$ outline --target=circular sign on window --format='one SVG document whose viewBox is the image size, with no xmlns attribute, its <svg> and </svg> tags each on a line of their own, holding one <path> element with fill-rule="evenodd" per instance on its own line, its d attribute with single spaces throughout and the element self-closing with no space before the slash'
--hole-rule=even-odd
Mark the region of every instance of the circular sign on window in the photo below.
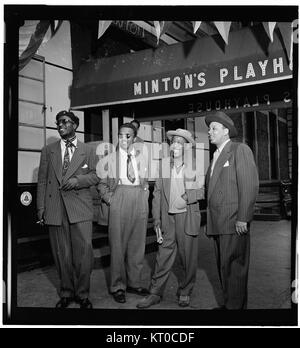
<svg viewBox="0 0 300 348">
<path fill-rule="evenodd" d="M 32 200 L 32 196 L 30 192 L 26 191 L 22 193 L 20 199 L 21 203 L 25 206 L 29 206 L 31 204 Z"/>
</svg>

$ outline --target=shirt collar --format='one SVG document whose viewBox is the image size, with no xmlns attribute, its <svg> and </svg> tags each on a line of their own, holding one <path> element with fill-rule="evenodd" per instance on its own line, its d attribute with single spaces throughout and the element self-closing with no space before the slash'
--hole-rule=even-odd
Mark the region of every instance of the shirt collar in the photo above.
<svg viewBox="0 0 300 348">
<path fill-rule="evenodd" d="M 120 152 L 122 156 L 127 156 L 128 154 L 123 148 L 119 147 Z M 135 155 L 135 151 L 134 146 L 132 150 L 129 154 L 134 156 Z"/>
<path fill-rule="evenodd" d="M 225 146 L 230 140 L 231 139 L 227 139 L 226 141 L 222 143 L 222 144 L 218 149 L 219 153 L 221 153 Z"/>
<path fill-rule="evenodd" d="M 75 147 L 76 148 L 77 148 L 77 144 L 78 140 L 76 136 L 75 138 L 72 142 Z M 61 143 L 65 148 L 66 142 L 64 139 L 61 139 Z"/>
</svg>

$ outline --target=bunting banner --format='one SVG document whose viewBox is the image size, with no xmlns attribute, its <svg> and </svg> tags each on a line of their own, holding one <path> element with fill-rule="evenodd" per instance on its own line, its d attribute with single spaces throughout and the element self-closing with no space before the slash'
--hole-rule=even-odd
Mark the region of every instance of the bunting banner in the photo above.
<svg viewBox="0 0 300 348">
<path fill-rule="evenodd" d="M 194 33 L 195 35 L 200 26 L 202 22 L 200 21 L 194 21 L 192 22 L 193 24 Z"/>
<path fill-rule="evenodd" d="M 214 23 L 216 27 L 226 44 L 228 44 L 228 40 L 230 28 L 231 26 L 231 22 L 217 21 L 214 22 Z"/>
<path fill-rule="evenodd" d="M 23 23 L 25 24 L 21 27 L 20 26 L 19 35 L 19 58 L 25 50 L 27 48 L 31 38 L 32 34 L 35 32 L 37 24 L 39 23 L 39 20 L 27 20 Z"/>
<path fill-rule="evenodd" d="M 275 27 L 277 22 L 263 22 L 263 25 L 265 30 L 271 41 L 272 43 L 273 41 L 273 35 Z"/>
<path fill-rule="evenodd" d="M 28 63 L 36 52 L 42 43 L 48 30 L 50 26 L 50 21 L 46 20 L 38 21 L 36 25 L 34 23 L 30 23 L 30 28 L 25 24 L 25 28 L 23 33 L 23 26 L 19 29 L 19 53 L 21 53 L 19 57 L 19 71 L 23 69 Z M 26 45 L 27 40 L 24 39 L 24 31 L 28 36 L 29 30 L 33 30 L 30 36 L 29 34 L 29 43 Z M 25 45 L 27 47 L 23 49 Z"/>
<path fill-rule="evenodd" d="M 292 64 L 293 64 L 292 60 L 293 56 L 293 32 L 292 23 L 288 22 L 278 22 L 277 25 L 281 34 L 284 44 L 288 57 L 290 63 L 290 67 L 292 70 Z"/>
<path fill-rule="evenodd" d="M 99 21 L 98 24 L 98 39 L 104 34 L 112 22 L 111 20 L 107 21 Z"/>
</svg>

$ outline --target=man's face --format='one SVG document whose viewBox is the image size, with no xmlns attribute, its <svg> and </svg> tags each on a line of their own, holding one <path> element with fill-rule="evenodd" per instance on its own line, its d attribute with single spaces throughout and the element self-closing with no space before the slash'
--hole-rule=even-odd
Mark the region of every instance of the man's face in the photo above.
<svg viewBox="0 0 300 348">
<path fill-rule="evenodd" d="M 209 128 L 208 133 L 208 137 L 211 143 L 217 145 L 215 146 L 220 146 L 223 142 L 227 140 L 228 130 L 228 129 L 224 127 L 221 123 L 217 122 L 211 122 Z"/>
<path fill-rule="evenodd" d="M 71 137 L 75 135 L 75 133 L 77 126 L 72 120 L 70 117 L 66 116 L 61 116 L 56 123 L 58 132 L 59 133 L 61 137 L 66 139 Z"/>
<path fill-rule="evenodd" d="M 182 157 L 184 150 L 184 144 L 188 142 L 182 137 L 178 136 L 174 136 L 172 139 L 170 149 L 173 153 L 174 158 L 178 158 Z"/>
<path fill-rule="evenodd" d="M 133 129 L 125 127 L 124 127 L 120 129 L 119 134 L 119 144 L 122 149 L 126 151 L 127 151 L 134 142 L 135 138 Z"/>
</svg>

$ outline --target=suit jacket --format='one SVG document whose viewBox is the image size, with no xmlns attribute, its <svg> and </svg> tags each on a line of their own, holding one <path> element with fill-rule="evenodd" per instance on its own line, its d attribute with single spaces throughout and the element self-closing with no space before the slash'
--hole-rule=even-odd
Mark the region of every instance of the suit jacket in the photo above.
<svg viewBox="0 0 300 348">
<path fill-rule="evenodd" d="M 62 221 L 62 203 L 65 206 L 70 223 L 76 223 L 84 221 L 88 221 L 93 219 L 93 204 L 90 186 L 96 185 L 99 181 L 95 172 L 96 160 L 96 156 L 95 152 L 92 148 L 78 140 L 77 147 L 74 152 L 68 169 L 63 179 L 62 174 L 62 158 L 60 141 L 47 145 L 42 150 L 38 175 L 37 196 L 37 208 L 39 213 L 44 213 L 45 223 L 49 225 L 61 225 Z M 69 179 L 75 176 L 78 180 L 78 188 L 67 191 L 63 191 L 59 188 Z"/>
<path fill-rule="evenodd" d="M 170 157 L 162 159 L 162 170 L 158 179 L 156 180 L 153 194 L 152 209 L 152 215 L 155 223 L 160 223 L 163 232 L 167 227 L 167 223 L 169 207 L 171 176 Z M 197 183 L 195 173 L 185 167 L 184 170 L 184 181 L 187 197 L 187 212 L 185 222 L 185 233 L 193 236 L 198 235 L 201 223 L 201 216 L 199 206 L 199 200 L 204 198 L 204 188 L 200 188 Z M 169 175 L 162 175 L 161 173 L 166 173 L 169 172 Z"/>
<path fill-rule="evenodd" d="M 225 146 L 220 155 L 215 165 L 212 176 L 210 177 L 212 162 L 209 166 L 206 177 L 207 199 L 207 235 L 236 234 L 235 225 L 236 221 L 249 222 L 253 219 L 254 207 L 259 188 L 259 183 L 258 174 L 252 151 L 246 144 L 229 141 Z"/>
<path fill-rule="evenodd" d="M 104 203 L 108 205 L 111 198 L 119 182 L 119 152 L 118 150 L 115 152 L 113 152 L 104 157 L 101 161 L 98 162 L 96 169 L 97 174 L 100 179 L 98 187 L 99 192 L 100 196 Z M 137 155 L 137 163 L 139 174 L 140 185 L 145 189 L 143 190 L 148 190 L 148 163 L 146 159 L 142 156 L 142 152 Z"/>
</svg>

